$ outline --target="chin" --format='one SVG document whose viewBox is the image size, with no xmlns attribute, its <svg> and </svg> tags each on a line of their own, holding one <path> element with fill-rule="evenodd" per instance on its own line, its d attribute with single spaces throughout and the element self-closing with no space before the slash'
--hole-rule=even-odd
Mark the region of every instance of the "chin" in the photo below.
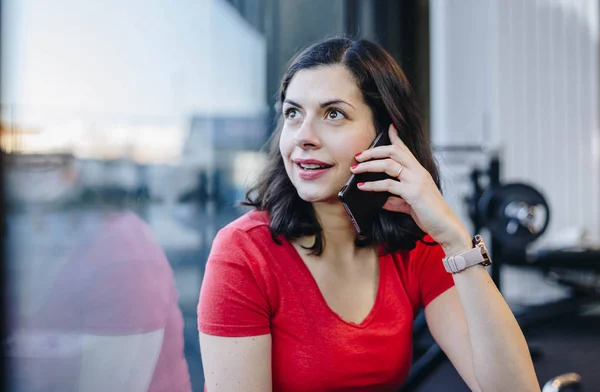
<svg viewBox="0 0 600 392">
<path fill-rule="evenodd" d="M 327 202 L 325 203 L 339 202 L 338 195 L 339 192 L 345 183 L 346 179 L 341 183 L 341 179 L 326 175 L 316 180 L 310 181 L 301 180 L 295 176 L 290 176 L 293 178 L 292 182 L 296 189 L 298 196 L 303 200 L 307 202 L 314 203 L 318 202 L 322 203 Z"/>
<path fill-rule="evenodd" d="M 338 192 L 331 189 L 303 189 L 301 188 L 296 190 L 301 199 L 307 202 L 313 203 L 318 202 L 327 202 L 338 201 L 337 196 Z"/>
</svg>

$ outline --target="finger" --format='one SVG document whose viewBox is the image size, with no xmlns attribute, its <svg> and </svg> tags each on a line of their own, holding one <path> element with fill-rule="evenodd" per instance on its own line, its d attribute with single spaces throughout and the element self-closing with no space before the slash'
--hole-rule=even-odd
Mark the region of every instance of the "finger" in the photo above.
<svg viewBox="0 0 600 392">
<path fill-rule="evenodd" d="M 388 129 L 390 140 L 392 144 L 396 144 L 407 148 L 407 147 L 399 136 L 396 128 L 392 123 Z"/>
<path fill-rule="evenodd" d="M 359 162 L 363 162 L 376 159 L 384 159 L 388 158 L 393 160 L 407 167 L 412 166 L 411 158 L 412 158 L 409 151 L 404 149 L 398 145 L 388 145 L 384 146 L 381 146 L 366 150 L 356 156 L 355 159 Z"/>
<path fill-rule="evenodd" d="M 376 181 L 362 182 L 358 184 L 358 188 L 363 191 L 376 192 L 388 192 L 396 196 L 403 197 L 402 193 L 405 185 L 401 182 L 390 179 L 386 179 L 384 180 Z"/>
<path fill-rule="evenodd" d="M 351 167 L 351 171 L 356 174 L 360 173 L 369 172 L 384 172 L 390 176 L 395 178 L 399 172 L 402 168 L 402 165 L 392 159 L 385 159 L 373 160 L 361 163 Z"/>
<path fill-rule="evenodd" d="M 396 145 L 400 146 L 401 150 L 403 151 L 410 157 L 415 161 L 416 161 L 416 159 L 411 151 L 408 147 L 399 136 L 397 129 L 393 124 L 391 124 L 389 130 L 390 142 L 391 140 L 392 145 Z"/>
<path fill-rule="evenodd" d="M 403 199 L 398 197 L 392 197 L 389 197 L 383 207 L 384 209 L 395 212 L 399 212 L 407 214 L 411 215 L 410 214 L 412 210 L 410 205 Z"/>
</svg>

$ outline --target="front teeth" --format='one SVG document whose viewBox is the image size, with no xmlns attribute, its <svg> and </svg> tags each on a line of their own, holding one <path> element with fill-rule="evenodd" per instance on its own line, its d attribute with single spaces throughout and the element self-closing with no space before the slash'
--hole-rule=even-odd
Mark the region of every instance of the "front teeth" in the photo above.
<svg viewBox="0 0 600 392">
<path fill-rule="evenodd" d="M 311 170 L 324 168 L 326 167 L 315 164 L 301 164 L 300 166 L 304 169 Z"/>
</svg>

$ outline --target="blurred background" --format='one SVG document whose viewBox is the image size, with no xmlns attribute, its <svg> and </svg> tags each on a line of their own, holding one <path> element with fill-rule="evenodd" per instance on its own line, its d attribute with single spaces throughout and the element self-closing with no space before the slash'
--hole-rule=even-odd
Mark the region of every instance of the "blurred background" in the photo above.
<svg viewBox="0 0 600 392">
<path fill-rule="evenodd" d="M 599 253 L 600 242 L 599 5 L 596 0 L 200 0 L 161 1 L 157 0 L 3 0 L 1 16 L 1 65 L 0 122 L 2 152 L 4 277 L 3 356 L 10 391 L 151 391 L 204 390 L 196 320 L 196 307 L 206 259 L 216 231 L 246 211 L 236 205 L 265 162 L 264 144 L 273 130 L 273 104 L 280 77 L 294 52 L 320 39 L 344 33 L 378 41 L 398 60 L 414 87 L 442 174 L 445 198 L 473 233 L 482 231 L 491 243 L 495 265 L 490 272 L 519 319 L 532 348 L 540 384 L 561 373 L 578 372 L 587 391 L 600 389 L 593 358 L 600 358 Z M 468 390 L 418 322 L 415 328 L 415 365 L 408 391 Z"/>
</svg>

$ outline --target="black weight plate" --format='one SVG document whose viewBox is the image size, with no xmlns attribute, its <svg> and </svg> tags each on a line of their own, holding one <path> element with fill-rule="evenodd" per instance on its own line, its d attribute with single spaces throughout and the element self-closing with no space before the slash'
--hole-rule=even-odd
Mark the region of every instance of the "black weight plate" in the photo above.
<svg viewBox="0 0 600 392">
<path fill-rule="evenodd" d="M 479 216 L 485 227 L 489 228 L 492 233 L 504 246 L 512 248 L 523 248 L 541 236 L 547 228 L 550 218 L 550 214 L 549 207 L 543 195 L 536 189 L 526 184 L 518 183 L 510 183 L 504 185 L 492 187 L 486 190 L 482 195 L 478 202 Z M 535 233 L 531 233 L 529 230 L 515 222 L 511 223 L 511 219 L 505 215 L 505 209 L 511 202 L 523 202 L 529 205 L 535 205 L 539 206 L 545 210 L 545 216 L 543 222 Z M 512 226 L 515 232 L 510 233 L 507 229 L 509 222 Z"/>
</svg>

